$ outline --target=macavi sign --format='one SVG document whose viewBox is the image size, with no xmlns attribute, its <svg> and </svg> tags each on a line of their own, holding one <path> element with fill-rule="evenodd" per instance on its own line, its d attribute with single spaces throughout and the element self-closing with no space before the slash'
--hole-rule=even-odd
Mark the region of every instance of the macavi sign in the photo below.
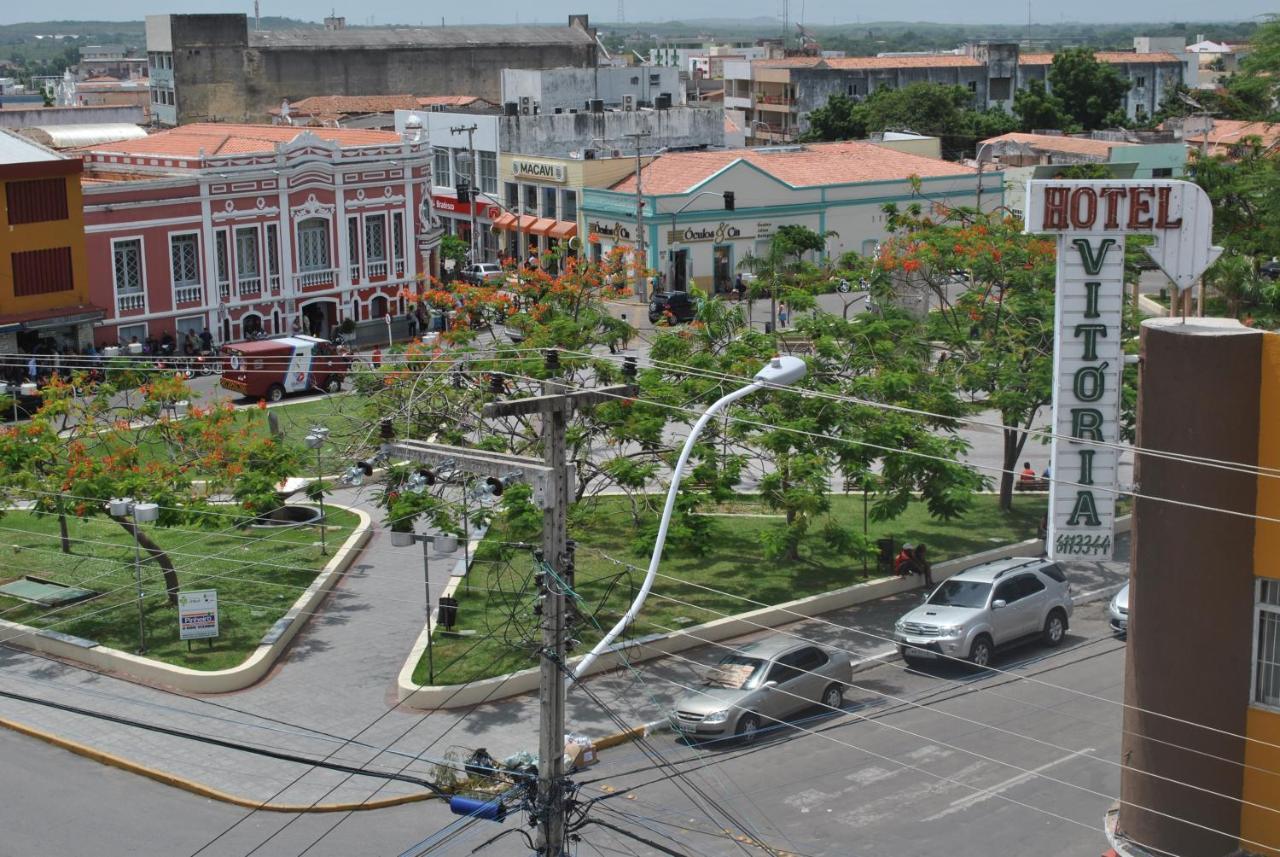
<svg viewBox="0 0 1280 857">
<path fill-rule="evenodd" d="M 1221 251 L 1211 246 L 1212 214 L 1209 199 L 1196 184 L 1175 180 L 1121 181 L 1031 180 L 1027 188 L 1026 231 L 1057 236 L 1056 316 L 1050 498 L 1046 547 L 1051 558 L 1110 559 L 1113 553 L 1116 498 L 1118 494 L 1119 418 L 1124 361 L 1121 324 L 1124 296 L 1125 236 L 1132 234 L 1152 235 L 1156 242 L 1146 251 L 1179 290 L 1190 288 Z"/>
</svg>

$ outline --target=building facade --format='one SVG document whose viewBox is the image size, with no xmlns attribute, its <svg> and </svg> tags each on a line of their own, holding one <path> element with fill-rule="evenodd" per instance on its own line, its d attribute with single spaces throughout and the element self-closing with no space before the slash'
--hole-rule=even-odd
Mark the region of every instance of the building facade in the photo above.
<svg viewBox="0 0 1280 857">
<path fill-rule="evenodd" d="M 274 334 L 303 330 L 326 337 L 344 320 L 365 321 L 405 311 L 400 291 L 415 284 L 430 248 L 417 240 L 430 231 L 430 154 L 425 144 L 404 141 L 392 131 L 221 125 L 194 125 L 93 149 L 86 153 L 85 227 L 91 268 L 90 295 L 108 310 L 98 337 L 105 343 L 209 329 L 219 341 L 237 340 L 258 331 Z"/>
<path fill-rule="evenodd" d="M 1138 401 L 1137 446 L 1153 454 L 1139 456 L 1133 478 L 1142 491 L 1135 499 L 1124 695 L 1120 803 L 1107 818 L 1107 835 L 1120 856 L 1173 853 L 1189 857 L 1280 854 L 1280 694 L 1280 484 L 1271 474 L 1280 462 L 1280 335 L 1246 327 L 1234 319 L 1145 320 L 1141 337 L 1142 379 Z M 1207 461 L 1233 461 L 1229 469 L 1202 466 Z"/>
<path fill-rule="evenodd" d="M 589 110 L 591 100 L 599 100 L 605 108 L 629 108 L 654 106 L 664 94 L 669 100 L 668 107 L 685 104 L 685 89 L 678 69 L 658 66 L 646 67 L 562 68 L 531 69 L 507 68 L 501 71 L 502 103 L 515 103 L 522 114 L 550 113 Z"/>
<path fill-rule="evenodd" d="M 261 122 L 284 101 L 324 95 L 375 95 L 411 92 L 421 95 L 469 93 L 497 102 L 500 94 L 499 72 L 504 68 L 595 67 L 597 44 L 586 15 L 570 16 L 568 26 L 421 27 L 417 28 L 346 28 L 339 24 L 324 29 L 250 32 L 245 14 L 148 15 L 146 25 L 149 74 L 154 92 L 152 115 L 162 126 L 206 121 Z"/>
<path fill-rule="evenodd" d="M 82 160 L 59 154 L 9 132 L 0 131 L 0 233 L 5 236 L 0 248 L 0 354 L 34 351 L 42 345 L 80 349 L 91 342 L 93 324 L 103 316 L 103 310 L 91 302 L 80 181 Z"/>
<path fill-rule="evenodd" d="M 750 141 L 761 143 L 789 141 L 808 130 L 808 113 L 825 105 L 832 95 L 841 94 L 858 101 L 881 88 L 897 89 L 919 82 L 965 87 L 972 95 L 974 107 L 1012 109 L 1013 97 L 1033 80 L 1047 81 L 1053 54 L 1021 52 L 1015 43 L 980 43 L 955 52 L 922 55 L 830 58 L 822 57 L 797 57 L 752 61 L 725 61 L 725 109 L 743 110 Z M 1127 116 L 1138 121 L 1155 114 L 1164 98 L 1183 81 L 1183 59 L 1168 52 L 1097 52 L 1096 59 L 1115 68 L 1130 84 L 1122 106 Z"/>
<path fill-rule="evenodd" d="M 711 293 L 729 292 L 747 257 L 764 257 L 777 227 L 791 223 L 822 233 L 834 232 L 826 244 L 829 255 L 852 251 L 869 254 L 888 233 L 884 204 L 977 205 L 977 173 L 973 168 L 858 142 L 663 154 L 640 172 L 647 267 L 660 273 L 669 288 L 684 290 L 693 285 Z M 637 182 L 634 174 L 606 190 L 586 189 L 582 206 L 587 250 L 595 257 L 618 245 L 635 247 Z M 1001 176 L 988 174 L 994 190 L 984 200 L 990 205 L 999 204 Z M 723 193 L 734 192 L 734 211 L 726 210 Z M 919 178 L 919 193 L 912 185 Z"/>
</svg>

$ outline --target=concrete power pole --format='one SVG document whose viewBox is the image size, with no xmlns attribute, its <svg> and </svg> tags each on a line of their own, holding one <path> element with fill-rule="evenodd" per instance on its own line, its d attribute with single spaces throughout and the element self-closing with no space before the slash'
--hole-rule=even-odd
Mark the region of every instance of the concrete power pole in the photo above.
<svg viewBox="0 0 1280 857">
<path fill-rule="evenodd" d="M 636 395 L 636 386 L 628 384 L 571 393 L 553 379 L 543 383 L 543 395 L 522 400 L 485 405 L 482 415 L 487 418 L 538 414 L 541 420 L 545 467 L 550 474 L 543 518 L 542 559 L 556 574 L 541 573 L 540 726 L 538 777 L 536 796 L 537 853 L 546 857 L 563 857 L 566 831 L 566 794 L 563 758 L 565 739 L 566 615 L 565 588 L 560 581 L 567 581 L 567 510 L 575 474 L 566 459 L 566 431 L 568 417 L 575 409 Z M 558 352 L 551 350 L 545 359 L 548 371 L 554 379 L 560 369 Z M 629 363 L 623 372 L 634 378 L 634 363 Z"/>
<path fill-rule="evenodd" d="M 473 141 L 474 134 L 478 129 L 478 125 L 474 124 L 467 126 L 454 126 L 450 128 L 451 134 L 455 135 L 461 133 L 467 133 L 469 159 L 470 165 L 467 183 L 470 189 L 467 202 L 470 213 L 470 241 L 471 257 L 470 264 L 474 265 L 482 261 L 478 249 L 478 242 L 475 203 L 477 195 L 480 190 L 478 182 L 478 164 Z"/>
<path fill-rule="evenodd" d="M 635 147 L 636 201 L 635 205 L 636 217 L 636 262 L 637 266 L 636 283 L 636 292 L 642 303 L 647 303 L 649 297 L 647 287 L 647 277 L 644 272 L 647 268 L 647 259 L 644 229 L 644 220 L 642 187 L 641 140 L 650 135 L 646 132 L 636 132 L 625 136 L 633 138 Z"/>
</svg>

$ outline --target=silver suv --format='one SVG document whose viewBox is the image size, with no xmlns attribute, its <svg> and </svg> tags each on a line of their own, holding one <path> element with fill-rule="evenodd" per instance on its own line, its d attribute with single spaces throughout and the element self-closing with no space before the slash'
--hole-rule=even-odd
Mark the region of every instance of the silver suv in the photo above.
<svg viewBox="0 0 1280 857">
<path fill-rule="evenodd" d="M 921 605 L 905 615 L 895 625 L 895 641 L 906 662 L 942 657 L 967 659 L 978 667 L 988 665 L 995 648 L 1039 635 L 1048 646 L 1058 646 L 1063 640 L 1073 608 L 1069 583 L 1057 564 L 1046 558 L 1011 557 L 971 567 L 941 583 Z"/>
</svg>

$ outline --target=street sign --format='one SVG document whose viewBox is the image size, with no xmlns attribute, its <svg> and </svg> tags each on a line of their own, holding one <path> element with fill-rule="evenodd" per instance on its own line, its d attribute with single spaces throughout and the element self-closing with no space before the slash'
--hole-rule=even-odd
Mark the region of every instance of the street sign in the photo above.
<svg viewBox="0 0 1280 857">
<path fill-rule="evenodd" d="M 212 590 L 182 591 L 178 598 L 178 610 L 180 629 L 180 640 L 214 638 L 219 636 L 217 590 Z"/>
<path fill-rule="evenodd" d="M 1119 423 L 1123 366 L 1121 322 L 1124 299 L 1124 249 L 1127 234 L 1152 235 L 1156 242 L 1147 252 L 1179 289 L 1190 287 L 1222 250 L 1211 245 L 1212 213 L 1207 195 L 1194 183 L 1172 180 L 1032 180 L 1027 185 L 1026 232 L 1057 235 L 1056 331 L 1055 336 L 1050 498 L 1046 550 L 1055 559 L 1109 560 L 1113 555 L 1115 510 L 1118 485 Z"/>
</svg>

